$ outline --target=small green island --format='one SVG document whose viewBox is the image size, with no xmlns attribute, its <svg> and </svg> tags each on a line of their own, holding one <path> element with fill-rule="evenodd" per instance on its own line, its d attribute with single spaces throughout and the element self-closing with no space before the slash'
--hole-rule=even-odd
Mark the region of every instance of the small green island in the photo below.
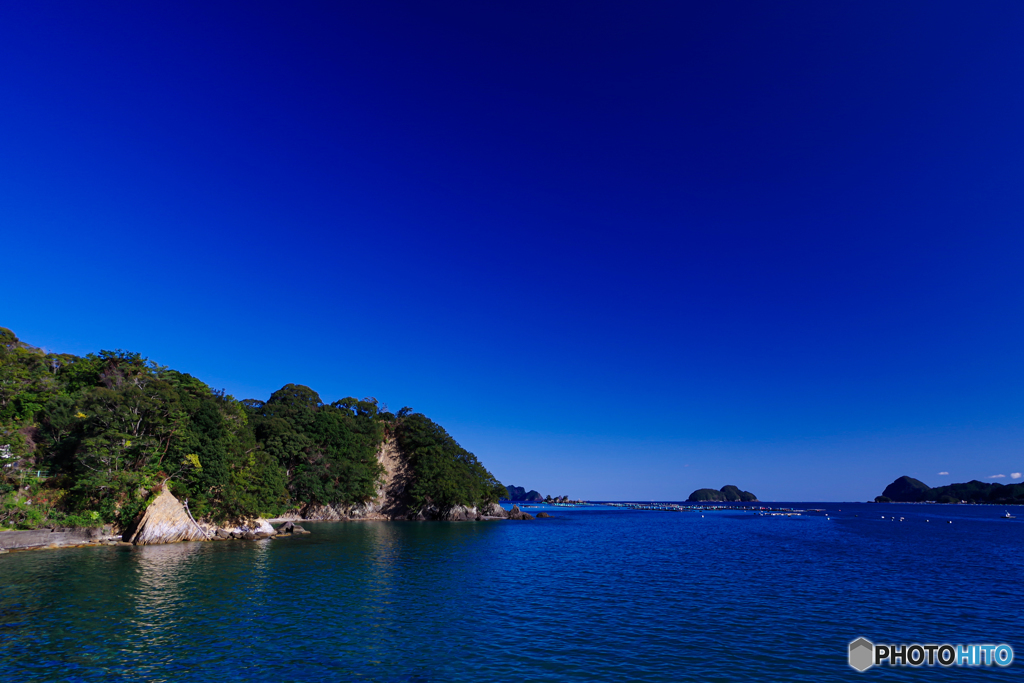
<svg viewBox="0 0 1024 683">
<path fill-rule="evenodd" d="M 108 540 L 119 534 L 161 542 L 160 538 L 139 529 L 148 508 L 167 510 L 158 522 L 177 529 L 164 539 L 213 538 L 221 531 L 272 532 L 266 520 L 296 521 L 361 519 L 458 521 L 509 518 L 497 502 L 509 493 L 478 459 L 435 422 L 408 407 L 392 412 L 374 398 L 347 398 L 327 403 L 310 387 L 288 383 L 265 400 L 238 400 L 186 373 L 156 364 L 137 353 L 116 350 L 79 356 L 46 352 L 19 340 L 11 330 L 0 327 L 0 530 L 65 529 L 101 529 Z"/>
<path fill-rule="evenodd" d="M 727 485 L 718 490 L 707 488 L 698 489 L 691 493 L 686 502 L 756 502 L 758 499 L 753 493 L 741 490 L 737 487 L 733 485 Z"/>
<path fill-rule="evenodd" d="M 915 503 L 926 502 L 954 504 L 955 503 L 976 503 L 1006 505 L 1024 504 L 1024 483 L 1012 484 L 987 483 L 976 480 L 933 488 L 914 478 L 907 476 L 901 476 L 886 487 L 882 494 L 873 500 L 878 503 L 899 502 Z"/>
</svg>

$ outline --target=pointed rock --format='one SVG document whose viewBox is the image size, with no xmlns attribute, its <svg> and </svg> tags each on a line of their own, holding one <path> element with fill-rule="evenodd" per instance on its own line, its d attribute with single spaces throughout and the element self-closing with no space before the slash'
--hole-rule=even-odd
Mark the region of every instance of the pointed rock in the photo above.
<svg viewBox="0 0 1024 683">
<path fill-rule="evenodd" d="M 535 518 L 530 514 L 522 511 L 517 505 L 513 505 L 513 508 L 509 511 L 508 518 L 512 520 L 531 520 Z"/>
<path fill-rule="evenodd" d="M 129 527 L 123 534 L 121 541 L 141 545 L 163 544 L 189 540 L 206 540 L 206 536 L 196 525 L 189 516 L 180 502 L 165 486 L 155 497 L 139 517 Z"/>
</svg>

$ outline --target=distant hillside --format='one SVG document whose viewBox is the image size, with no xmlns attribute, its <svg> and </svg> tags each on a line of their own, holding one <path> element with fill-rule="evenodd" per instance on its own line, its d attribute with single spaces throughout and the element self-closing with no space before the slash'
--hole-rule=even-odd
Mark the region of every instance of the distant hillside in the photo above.
<svg viewBox="0 0 1024 683">
<path fill-rule="evenodd" d="M 510 485 L 505 487 L 507 491 L 507 497 L 502 500 L 513 501 L 538 502 L 545 500 L 543 496 L 535 490 L 526 491 L 525 488 Z"/>
<path fill-rule="evenodd" d="M 732 485 L 728 485 L 719 490 L 707 488 L 695 490 L 688 498 L 686 502 L 757 502 L 756 496 L 749 492 L 743 491 Z"/>
<path fill-rule="evenodd" d="M 1024 504 L 1024 483 L 1006 485 L 997 483 L 987 483 L 975 480 L 965 483 L 959 483 L 933 488 L 914 478 L 907 476 L 902 476 L 886 487 L 881 496 L 876 497 L 876 502 L 923 502 L 956 503 L 963 501 L 970 503 L 1014 504 Z"/>
</svg>

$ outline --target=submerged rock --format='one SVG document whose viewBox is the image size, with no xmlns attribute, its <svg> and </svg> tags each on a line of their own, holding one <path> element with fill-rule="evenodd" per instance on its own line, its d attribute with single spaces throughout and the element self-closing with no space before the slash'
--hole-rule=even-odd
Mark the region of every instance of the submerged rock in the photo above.
<svg viewBox="0 0 1024 683">
<path fill-rule="evenodd" d="M 181 502 L 164 486 L 151 500 L 144 511 L 129 527 L 122 536 L 122 541 L 138 545 L 146 545 L 163 544 L 189 540 L 206 540 L 207 536 L 192 520 Z"/>
</svg>

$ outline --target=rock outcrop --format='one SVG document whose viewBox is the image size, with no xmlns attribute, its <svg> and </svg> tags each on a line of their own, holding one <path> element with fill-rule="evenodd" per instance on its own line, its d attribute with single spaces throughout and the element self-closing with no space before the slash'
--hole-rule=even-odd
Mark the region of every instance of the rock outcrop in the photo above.
<svg viewBox="0 0 1024 683">
<path fill-rule="evenodd" d="M 412 484 L 413 472 L 408 460 L 399 450 L 395 439 L 391 437 L 383 442 L 378 450 L 377 457 L 385 471 L 384 480 L 378 488 L 376 504 L 380 515 L 386 519 L 405 519 L 412 511 L 412 500 L 409 490 Z"/>
<path fill-rule="evenodd" d="M 509 512 L 497 503 L 490 503 L 492 504 L 481 506 L 480 511 L 481 515 L 486 518 L 497 519 L 507 519 Z"/>
<path fill-rule="evenodd" d="M 184 506 L 167 488 L 163 488 L 151 498 L 146 508 L 122 535 L 122 541 L 139 545 L 149 545 L 171 543 L 189 540 L 208 540 L 208 534 L 191 519 Z"/>
<path fill-rule="evenodd" d="M 515 520 L 531 520 L 535 518 L 530 514 L 524 512 L 515 504 L 508 514 L 508 519 Z"/>
<path fill-rule="evenodd" d="M 306 521 L 341 521 L 362 519 L 367 520 L 385 520 L 397 518 L 404 518 L 404 514 L 399 516 L 386 514 L 382 511 L 382 505 L 375 500 L 353 505 L 328 505 L 310 504 L 281 516 L 277 520 Z"/>
<path fill-rule="evenodd" d="M 437 515 L 440 521 L 467 521 L 474 518 L 478 515 L 475 507 L 469 507 L 458 505 L 445 512 Z"/>
<path fill-rule="evenodd" d="M 55 547 L 69 547 L 99 543 L 109 537 L 109 533 L 99 528 L 43 528 L 39 529 L 0 532 L 0 551 Z"/>
<path fill-rule="evenodd" d="M 278 533 L 268 520 L 260 518 L 244 522 L 238 526 L 218 530 L 218 536 L 220 531 L 226 531 L 232 538 L 250 540 L 254 540 L 273 537 Z"/>
</svg>

